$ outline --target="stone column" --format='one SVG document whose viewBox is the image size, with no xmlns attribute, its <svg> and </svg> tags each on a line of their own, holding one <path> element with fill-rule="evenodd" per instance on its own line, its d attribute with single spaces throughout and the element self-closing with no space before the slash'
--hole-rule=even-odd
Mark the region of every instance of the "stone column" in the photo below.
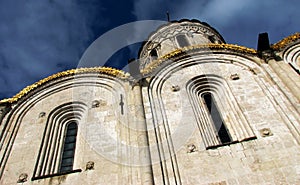
<svg viewBox="0 0 300 185">
<path fill-rule="evenodd" d="M 135 85 L 133 88 L 135 104 L 135 115 L 134 122 L 135 120 L 138 135 L 137 136 L 138 140 L 139 152 L 140 165 L 142 176 L 142 183 L 143 185 L 154 184 L 153 178 L 152 165 L 150 153 L 148 136 L 144 108 L 143 104 L 142 91 L 141 85 Z"/>
<path fill-rule="evenodd" d="M 270 59 L 268 62 L 268 63 L 275 73 L 277 74 L 284 84 L 292 93 L 297 99 L 299 102 L 300 100 L 300 80 L 299 75 L 295 72 L 293 70 L 288 64 L 282 61 L 275 61 L 274 59 Z"/>
<path fill-rule="evenodd" d="M 282 82 L 283 84 L 289 92 L 293 97 L 292 99 L 288 98 L 289 99 L 291 104 L 295 109 L 295 110 L 299 112 L 300 110 L 298 105 L 297 107 L 299 100 L 300 102 L 300 79 L 298 75 L 288 64 L 283 61 L 277 61 L 273 59 L 267 60 L 268 64 L 272 70 L 279 78 Z M 285 120 L 286 125 L 289 129 L 294 137 L 298 143 L 299 145 L 300 143 L 300 134 L 299 125 L 298 123 L 293 121 L 293 119 L 298 119 L 296 118 L 300 116 L 296 113 L 298 112 L 291 111 L 287 111 L 283 107 L 282 112 L 285 116 L 281 117 Z"/>
</svg>

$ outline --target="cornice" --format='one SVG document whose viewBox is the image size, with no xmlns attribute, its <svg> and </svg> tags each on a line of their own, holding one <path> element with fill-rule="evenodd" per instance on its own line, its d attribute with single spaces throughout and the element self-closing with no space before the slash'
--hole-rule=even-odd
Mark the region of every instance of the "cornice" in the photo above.
<svg viewBox="0 0 300 185">
<path fill-rule="evenodd" d="M 271 46 L 272 49 L 276 51 L 279 51 L 283 49 L 287 46 L 300 39 L 300 32 L 299 34 L 298 32 L 294 34 L 287 37 L 272 45 Z"/>
<path fill-rule="evenodd" d="M 253 49 L 242 46 L 235 45 L 231 44 L 205 44 L 203 45 L 194 45 L 181 48 L 178 49 L 163 56 L 158 59 L 153 61 L 149 64 L 142 70 L 141 71 L 142 74 L 145 75 L 150 73 L 161 64 L 166 61 L 170 59 L 185 53 L 194 52 L 192 51 L 211 50 L 227 50 L 241 53 L 242 54 L 252 55 L 256 56 L 257 55 L 257 51 Z"/>
<path fill-rule="evenodd" d="M 33 90 L 37 88 L 50 81 L 64 77 L 78 74 L 91 73 L 97 73 L 110 75 L 118 78 L 124 80 L 129 78 L 130 77 L 129 73 L 127 73 L 121 70 L 116 69 L 109 67 L 93 67 L 91 68 L 83 68 L 73 69 L 57 73 L 43 79 L 33 84 L 26 87 L 17 94 L 11 98 L 0 100 L 0 103 L 13 103 L 17 101 L 24 96 Z"/>
</svg>

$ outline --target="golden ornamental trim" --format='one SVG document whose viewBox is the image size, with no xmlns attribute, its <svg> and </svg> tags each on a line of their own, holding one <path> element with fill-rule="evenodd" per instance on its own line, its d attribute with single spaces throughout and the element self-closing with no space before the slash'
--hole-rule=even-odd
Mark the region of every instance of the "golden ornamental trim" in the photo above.
<svg viewBox="0 0 300 185">
<path fill-rule="evenodd" d="M 17 94 L 11 98 L 0 100 L 0 103 L 12 103 L 17 101 L 21 98 L 27 94 L 31 91 L 44 84 L 49 81 L 60 78 L 61 77 L 69 76 L 77 74 L 90 73 L 98 73 L 110 75 L 117 77 L 123 80 L 129 78 L 129 73 L 124 72 L 124 71 L 109 67 L 94 67 L 90 68 L 83 68 L 73 69 L 57 73 L 43 79 L 33 84 L 26 87 Z"/>
<path fill-rule="evenodd" d="M 142 70 L 141 69 L 141 73 L 145 75 L 150 73 L 161 64 L 171 58 L 179 55 L 183 53 L 190 52 L 196 50 L 214 49 L 217 50 L 227 50 L 236 51 L 245 54 L 257 55 L 257 51 L 254 49 L 249 48 L 242 46 L 231 44 L 202 44 L 200 45 L 194 45 L 181 48 L 175 50 L 163 56 L 158 59 L 153 61 L 149 64 Z"/>
<path fill-rule="evenodd" d="M 296 32 L 298 33 L 296 33 L 285 38 L 276 43 L 271 46 L 272 49 L 277 51 L 281 50 L 290 44 L 300 39 L 300 33 Z"/>
</svg>

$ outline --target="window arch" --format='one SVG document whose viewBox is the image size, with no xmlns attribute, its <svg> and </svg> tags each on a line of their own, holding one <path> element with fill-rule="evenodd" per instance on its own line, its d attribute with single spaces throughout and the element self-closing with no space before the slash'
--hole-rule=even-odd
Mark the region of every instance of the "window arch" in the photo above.
<svg viewBox="0 0 300 185">
<path fill-rule="evenodd" d="M 199 130 L 206 149 L 208 149 L 224 145 L 242 141 L 256 138 L 250 126 L 245 118 L 229 88 L 225 80 L 220 77 L 216 75 L 209 74 L 207 75 L 201 75 L 194 78 L 189 81 L 186 86 L 190 101 L 192 105 Z"/>
<path fill-rule="evenodd" d="M 80 102 L 71 102 L 59 106 L 50 112 L 46 122 L 43 136 L 34 171 L 33 175 L 32 180 L 35 180 L 64 174 L 76 172 L 80 172 L 80 169 L 74 169 L 76 143 L 78 132 L 78 125 L 87 106 Z"/>
</svg>

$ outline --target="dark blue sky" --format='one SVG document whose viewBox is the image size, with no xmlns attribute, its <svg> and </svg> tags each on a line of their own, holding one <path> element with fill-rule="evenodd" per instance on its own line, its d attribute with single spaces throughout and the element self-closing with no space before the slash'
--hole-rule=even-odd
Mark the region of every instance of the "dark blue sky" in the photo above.
<svg viewBox="0 0 300 185">
<path fill-rule="evenodd" d="M 226 42 L 256 48 L 257 36 L 259 32 L 268 32 L 272 44 L 287 36 L 299 31 L 300 1 L 296 0 L 193 0 L 132 0 L 120 1 L 112 0 L 108 1 L 90 0 L 0 0 L 0 99 L 12 96 L 28 85 L 57 72 L 69 69 L 76 68 L 83 53 L 93 41 L 106 32 L 118 26 L 137 20 L 166 20 L 166 10 L 170 12 L 171 20 L 178 20 L 183 18 L 196 19 L 207 22 L 221 33 Z M 121 66 L 126 63 L 129 58 L 134 57 L 134 53 L 128 47 L 113 56 L 109 64 L 115 67 Z"/>
</svg>

